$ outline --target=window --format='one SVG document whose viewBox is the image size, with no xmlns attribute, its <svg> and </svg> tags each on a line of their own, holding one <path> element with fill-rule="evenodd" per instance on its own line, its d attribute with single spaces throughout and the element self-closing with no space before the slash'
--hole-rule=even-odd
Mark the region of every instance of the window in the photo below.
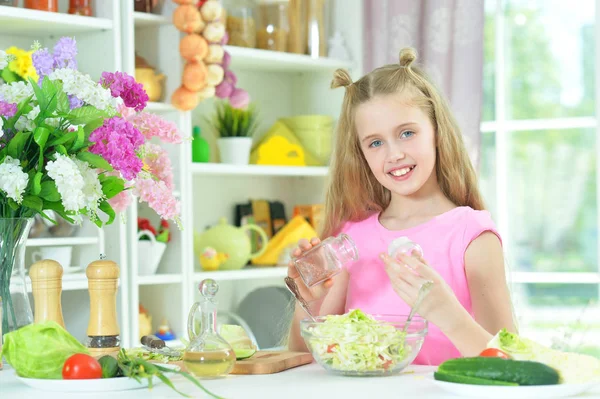
<svg viewBox="0 0 600 399">
<path fill-rule="evenodd" d="M 594 0 L 581 0 L 575 3 L 558 0 L 485 0 L 484 85 L 481 162 L 479 172 L 483 194 L 503 236 L 511 288 L 520 332 L 545 344 L 593 354 L 600 357 L 600 297 L 599 176 L 600 131 L 596 117 L 597 97 L 596 76 L 600 33 L 597 29 L 599 16 Z"/>
</svg>

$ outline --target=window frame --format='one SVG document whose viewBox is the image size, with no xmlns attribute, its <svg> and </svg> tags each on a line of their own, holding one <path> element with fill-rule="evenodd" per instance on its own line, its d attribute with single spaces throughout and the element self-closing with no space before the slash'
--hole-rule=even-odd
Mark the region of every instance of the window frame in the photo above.
<svg viewBox="0 0 600 399">
<path fill-rule="evenodd" d="M 596 188 L 597 194 L 596 201 L 598 209 L 597 216 L 597 229 L 600 230 L 600 127 L 598 123 L 598 115 L 600 115 L 600 0 L 595 0 L 595 60 L 596 84 L 595 91 L 596 97 L 594 117 L 569 117 L 522 120 L 508 120 L 506 115 L 506 93 L 505 48 L 504 44 L 505 36 L 505 27 L 504 9 L 507 0 L 484 0 L 495 3 L 495 30 L 494 34 L 495 46 L 495 120 L 481 122 L 480 129 L 482 135 L 495 133 L 495 181 L 496 223 L 506 245 L 510 247 L 508 204 L 505 193 L 509 192 L 508 175 L 508 135 L 512 132 L 557 129 L 596 128 Z M 522 284 L 536 283 L 549 284 L 591 284 L 598 285 L 600 298 L 600 232 L 597 236 L 597 272 L 533 272 L 511 271 L 508 278 L 511 283 Z"/>
</svg>

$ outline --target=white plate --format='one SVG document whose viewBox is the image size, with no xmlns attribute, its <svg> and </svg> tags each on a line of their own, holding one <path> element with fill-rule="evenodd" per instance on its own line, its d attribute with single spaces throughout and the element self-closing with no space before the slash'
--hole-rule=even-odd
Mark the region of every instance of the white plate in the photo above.
<svg viewBox="0 0 600 399">
<path fill-rule="evenodd" d="M 433 380 L 434 383 L 444 390 L 453 394 L 465 397 L 474 397 L 490 399 L 518 399 L 565 398 L 575 396 L 589 390 L 600 383 L 574 384 L 565 384 L 538 386 L 502 386 L 474 385 L 448 382 Z"/>
<path fill-rule="evenodd" d="M 44 379 L 24 378 L 17 375 L 17 379 L 33 388 L 46 391 L 69 392 L 102 392 L 128 390 L 144 388 L 148 387 L 149 383 L 148 379 L 144 378 L 139 382 L 132 378 L 126 377 L 91 379 L 74 380 L 52 379 Z M 153 377 L 152 382 L 153 386 L 161 382 L 157 377 Z M 180 367 L 172 365 L 161 364 L 161 366 L 177 369 Z"/>
</svg>

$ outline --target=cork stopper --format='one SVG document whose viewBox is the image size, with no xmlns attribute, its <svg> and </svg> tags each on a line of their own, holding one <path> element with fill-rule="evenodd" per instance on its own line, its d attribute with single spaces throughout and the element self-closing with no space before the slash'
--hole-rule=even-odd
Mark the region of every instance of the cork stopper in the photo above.
<svg viewBox="0 0 600 399">
<path fill-rule="evenodd" d="M 29 274 L 32 284 L 32 294 L 34 298 L 34 323 L 38 323 L 46 321 L 54 321 L 65 328 L 61 304 L 63 268 L 57 261 L 45 259 L 34 263 L 30 268 Z"/>
</svg>

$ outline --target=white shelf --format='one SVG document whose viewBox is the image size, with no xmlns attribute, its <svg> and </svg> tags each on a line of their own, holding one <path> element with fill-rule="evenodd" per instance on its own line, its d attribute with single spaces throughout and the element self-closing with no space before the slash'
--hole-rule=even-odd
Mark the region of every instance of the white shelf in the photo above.
<svg viewBox="0 0 600 399">
<path fill-rule="evenodd" d="M 138 276 L 137 280 L 139 285 L 154 285 L 171 284 L 180 283 L 184 280 L 181 274 L 155 274 L 153 275 L 148 275 Z"/>
<path fill-rule="evenodd" d="M 77 245 L 90 245 L 99 243 L 99 237 L 61 237 L 59 238 L 45 238 L 29 239 L 25 242 L 27 247 L 52 246 Z"/>
<path fill-rule="evenodd" d="M 88 290 L 88 280 L 85 272 L 81 273 L 63 274 L 62 281 L 62 291 Z M 27 289 L 28 292 L 32 292 L 31 280 L 28 274 L 26 277 Z M 13 281 L 11 281 L 11 285 L 14 287 Z"/>
<path fill-rule="evenodd" d="M 209 278 L 214 279 L 218 281 L 231 280 L 266 279 L 264 278 L 284 278 L 287 274 L 287 267 L 273 266 L 264 266 L 262 267 L 249 267 L 239 270 L 231 270 L 198 272 L 194 273 L 194 283 L 198 283 L 204 279 Z"/>
<path fill-rule="evenodd" d="M 170 24 L 171 20 L 161 15 L 154 14 L 150 13 L 140 12 L 134 12 L 134 23 L 136 28 L 140 27 L 157 26 L 161 25 Z"/>
<path fill-rule="evenodd" d="M 172 105 L 172 104 L 160 102 L 148 102 L 146 107 L 144 111 L 157 113 L 162 112 L 174 112 L 178 110 Z"/>
<path fill-rule="evenodd" d="M 76 33 L 109 30 L 113 29 L 113 21 L 109 19 L 74 15 L 62 13 L 47 12 L 16 7 L 0 6 L 0 34 L 4 34 L 18 36 L 24 36 L 37 38 L 50 35 L 55 36 L 71 35 Z"/>
<path fill-rule="evenodd" d="M 555 283 L 559 280 L 561 283 L 580 284 L 600 284 L 600 273 L 586 272 L 513 272 L 508 276 L 509 282 L 526 284 L 531 283 Z"/>
<path fill-rule="evenodd" d="M 256 165 L 242 165 L 211 163 L 192 163 L 190 167 L 192 175 L 247 175 L 270 176 L 299 176 L 297 177 L 310 176 L 323 177 L 328 174 L 328 167 L 302 167 L 280 166 Z"/>
<path fill-rule="evenodd" d="M 313 72 L 317 71 L 330 72 L 338 68 L 352 69 L 352 63 L 348 61 L 344 61 L 326 58 L 313 58 L 307 55 L 240 47 L 232 46 L 225 46 L 225 50 L 230 53 L 233 68 L 240 68 L 252 70 L 290 72 Z"/>
</svg>

